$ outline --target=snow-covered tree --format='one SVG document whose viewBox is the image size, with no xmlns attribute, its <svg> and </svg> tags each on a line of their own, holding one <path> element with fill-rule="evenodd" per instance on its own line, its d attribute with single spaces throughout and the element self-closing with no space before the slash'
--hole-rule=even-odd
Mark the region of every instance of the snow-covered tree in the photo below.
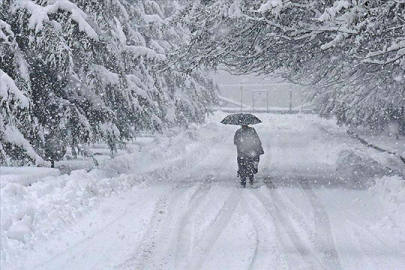
<svg viewBox="0 0 405 270">
<path fill-rule="evenodd" d="M 170 18 L 177 9 L 172 3 L 144 0 L 102 0 L 98 1 L 38 0 L 33 1 L 9 0 L 2 3 L 0 39 L 7 41 L 0 44 L 0 68 L 13 86 L 6 89 L 19 89 L 26 97 L 29 105 L 25 107 L 27 118 L 22 134 L 38 155 L 50 159 L 49 149 L 56 149 L 48 144 L 56 144 L 62 147 L 70 146 L 73 150 L 80 144 L 103 140 L 114 149 L 119 141 L 133 138 L 142 130 L 158 131 L 174 125 L 186 125 L 190 122 L 202 122 L 208 105 L 214 102 L 216 93 L 215 86 L 206 75 L 199 71 L 186 75 L 177 72 L 169 65 L 168 57 L 174 49 L 178 49 L 184 42 L 184 26 L 171 24 Z M 2 116 L 5 122 L 20 116 L 10 111 L 2 111 Z M 58 152 L 50 156 L 59 156 Z"/>
<path fill-rule="evenodd" d="M 18 165 L 28 163 L 36 163 L 38 164 L 43 162 L 42 158 L 37 154 L 30 142 L 38 138 L 38 124 L 32 112 L 32 102 L 30 98 L 30 92 L 29 75 L 27 69 L 27 65 L 16 42 L 15 37 L 10 25 L 4 21 L 2 16 L 0 19 L 0 108 L 0 163 L 8 165 Z"/>
<path fill-rule="evenodd" d="M 287 79 L 298 83 L 314 85 L 312 95 L 324 116 L 337 115 L 342 123 L 353 125 L 365 125 L 375 128 L 393 120 L 404 130 L 404 106 L 405 102 L 404 83 L 404 27 L 405 2 L 392 0 L 380 1 L 357 0 L 353 1 L 332 0 L 328 1 L 296 0 L 213 0 L 211 1 L 190 1 L 178 16 L 177 21 L 187 24 L 192 34 L 188 49 L 179 51 L 178 56 L 186 70 L 202 65 L 210 67 L 225 66 L 233 73 L 242 74 L 247 73 L 272 74 L 277 71 Z"/>
</svg>

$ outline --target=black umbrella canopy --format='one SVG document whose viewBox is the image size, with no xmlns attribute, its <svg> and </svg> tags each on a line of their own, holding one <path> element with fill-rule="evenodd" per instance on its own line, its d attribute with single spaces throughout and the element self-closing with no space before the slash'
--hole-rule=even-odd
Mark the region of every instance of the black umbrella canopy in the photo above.
<svg viewBox="0 0 405 270">
<path fill-rule="evenodd" d="M 239 114 L 234 114 L 226 116 L 221 122 L 222 124 L 237 125 L 252 125 L 256 124 L 261 123 L 261 120 L 254 115 L 246 113 L 237 113 Z"/>
</svg>

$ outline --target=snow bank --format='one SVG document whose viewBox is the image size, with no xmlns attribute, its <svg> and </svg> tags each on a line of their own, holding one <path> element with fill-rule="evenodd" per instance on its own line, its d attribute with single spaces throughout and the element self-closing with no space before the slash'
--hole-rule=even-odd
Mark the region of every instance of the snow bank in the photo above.
<svg viewBox="0 0 405 270">
<path fill-rule="evenodd" d="M 208 152 L 206 145 L 210 142 L 220 140 L 218 133 L 212 131 L 218 129 L 218 124 L 212 123 L 201 127 L 193 127 L 188 130 L 174 130 L 166 135 L 155 138 L 151 144 L 144 145 L 139 151 L 120 156 L 112 160 L 106 160 L 99 169 L 88 172 L 81 170 L 74 171 L 69 175 L 58 176 L 56 172 L 43 169 L 18 169 L 4 168 L 2 173 L 1 198 L 1 259 L 2 265 L 11 266 L 23 255 L 32 250 L 42 242 L 55 237 L 59 232 L 85 215 L 105 198 L 118 193 L 126 191 L 136 186 L 140 188 L 152 181 L 183 179 L 188 167 L 191 174 L 193 165 Z"/>
<path fill-rule="evenodd" d="M 1 188 L 5 187 L 9 183 L 18 183 L 24 186 L 29 186 L 47 177 L 52 176 L 59 176 L 61 172 L 57 169 L 54 169 L 42 167 L 0 167 L 0 180 Z"/>
<path fill-rule="evenodd" d="M 385 221 L 382 225 L 390 227 L 395 226 L 395 224 L 405 224 L 405 179 L 398 176 L 385 176 L 375 181 L 375 186 L 370 187 L 369 191 L 375 196 L 378 196 L 385 204 L 389 210 L 391 215 L 395 219 L 393 224 L 390 219 L 389 222 Z"/>
<path fill-rule="evenodd" d="M 380 176 L 385 175 L 389 173 L 389 169 L 385 167 L 375 160 L 370 157 L 366 154 L 361 152 L 347 149 L 340 152 L 339 157 L 337 161 L 337 170 L 340 176 L 344 179 L 349 180 L 355 185 L 371 185 L 372 183 L 370 180 L 376 176 Z"/>
<path fill-rule="evenodd" d="M 24 184 L 17 181 L 9 181 L 1 189 L 1 240 L 2 244 L 1 249 L 1 259 L 3 263 L 12 265 L 16 258 L 24 252 L 32 249 L 40 243 L 56 235 L 58 231 L 65 229 L 68 225 L 73 223 L 87 213 L 104 198 L 111 196 L 111 194 L 129 189 L 142 180 L 132 175 L 120 175 L 112 178 L 107 176 L 107 172 L 100 170 L 94 170 L 88 173 L 84 170 L 79 170 L 71 173 L 71 175 L 64 175 L 57 177 L 52 176 L 46 177 L 29 186 L 25 186 Z"/>
<path fill-rule="evenodd" d="M 119 178 L 114 181 L 103 180 L 105 177 L 101 171 L 95 171 L 88 173 L 84 170 L 74 172 L 70 175 L 65 175 L 58 177 L 48 176 L 29 186 L 16 182 L 8 182 L 1 189 L 1 196 L 2 200 L 1 209 L 1 221 L 2 261 L 7 263 L 10 257 L 16 256 L 21 252 L 27 249 L 32 249 L 37 241 L 42 241 L 50 237 L 56 232 L 75 220 L 88 211 L 89 208 L 97 202 L 100 197 L 107 196 L 116 188 L 127 185 L 125 179 Z"/>
<path fill-rule="evenodd" d="M 156 175 L 156 179 L 161 179 L 166 178 L 170 174 L 181 169 L 183 172 L 198 162 L 198 160 L 208 152 L 207 145 L 211 145 L 213 141 L 218 141 L 224 136 L 217 132 L 219 124 L 214 123 L 210 123 L 200 127 L 193 126 L 186 130 L 175 129 L 167 132 L 165 135 L 156 137 L 151 144 L 145 145 L 140 152 L 119 156 L 112 160 L 107 160 L 102 165 L 103 169 L 110 173 L 121 174 L 133 174 L 146 173 L 155 170 Z"/>
<path fill-rule="evenodd" d="M 370 148 L 364 147 L 358 148 L 353 146 L 340 152 L 337 162 L 337 171 L 342 179 L 349 181 L 353 188 L 363 188 L 367 187 L 369 192 L 374 196 L 379 197 L 388 210 L 390 211 L 385 218 L 373 225 L 374 228 L 383 229 L 401 229 L 397 224 L 405 224 L 405 176 L 402 164 L 395 155 L 390 155 L 386 153 L 382 153 Z"/>
</svg>

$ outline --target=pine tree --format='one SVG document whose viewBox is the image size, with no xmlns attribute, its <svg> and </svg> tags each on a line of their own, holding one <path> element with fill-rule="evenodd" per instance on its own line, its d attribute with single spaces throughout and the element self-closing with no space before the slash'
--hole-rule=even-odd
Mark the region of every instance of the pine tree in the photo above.
<svg viewBox="0 0 405 270">
<path fill-rule="evenodd" d="M 108 144 L 113 152 L 121 141 L 135 138 L 139 132 L 145 130 L 155 132 L 174 125 L 186 125 L 191 122 L 201 122 L 207 110 L 207 106 L 215 100 L 215 88 L 206 77 L 197 71 L 192 75 L 185 76 L 175 71 L 168 61 L 168 57 L 173 50 L 181 46 L 185 39 L 181 35 L 185 28 L 170 23 L 170 17 L 176 10 L 171 7 L 170 3 L 144 0 L 130 1 L 122 0 L 78 1 L 49 1 L 45 0 L 27 1 L 14 0 L 3 3 L 2 10 L 6 14 L 2 19 L 2 33 L 7 32 L 8 43 L 0 47 L 1 57 L 0 67 L 16 86 L 27 98 L 30 104 L 26 110 L 27 120 L 22 135 L 35 150 L 36 154 L 50 160 L 59 160 L 69 146 L 74 154 L 81 144 L 102 141 Z M 9 111 L 1 113 L 7 124 L 17 113 Z M 6 153 L 2 139 L 2 154 Z M 189 88 L 184 82 L 193 81 Z M 194 111 L 190 115 L 187 111 Z"/>
</svg>

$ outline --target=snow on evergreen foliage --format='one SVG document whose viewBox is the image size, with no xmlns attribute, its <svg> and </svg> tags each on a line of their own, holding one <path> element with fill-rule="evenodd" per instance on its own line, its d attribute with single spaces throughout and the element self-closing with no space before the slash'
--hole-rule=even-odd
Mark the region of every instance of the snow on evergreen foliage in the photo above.
<svg viewBox="0 0 405 270">
<path fill-rule="evenodd" d="M 181 47 L 187 40 L 187 30 L 182 26 L 171 23 L 170 17 L 177 12 L 170 1 L 129 0 L 71 0 L 3 0 L 0 9 L 0 104 L 1 108 L 0 123 L 0 164 L 12 165 L 44 162 L 46 144 L 57 138 L 66 146 L 76 147 L 80 144 L 103 140 L 113 145 L 122 140 L 133 138 L 142 130 L 159 131 L 166 127 L 203 121 L 209 105 L 215 101 L 216 89 L 211 79 L 202 72 L 192 72 L 187 75 L 176 71 L 175 67 L 168 65 L 171 52 Z M 6 135 L 12 132 L 20 134 L 12 140 Z"/>
<path fill-rule="evenodd" d="M 271 74 L 277 71 L 287 79 L 293 82 L 310 85 L 313 91 L 310 96 L 316 103 L 321 114 L 328 117 L 335 115 L 340 123 L 355 126 L 363 125 L 373 128 L 382 128 L 389 122 L 397 123 L 401 132 L 405 134 L 405 43 L 404 39 L 405 23 L 405 2 L 393 0 L 370 1 L 366 0 L 347 1 L 338 0 L 324 1 L 302 0 L 212 0 L 208 1 L 190 1 L 178 16 L 178 20 L 187 24 L 192 34 L 188 49 L 179 52 L 179 57 L 188 61 L 187 68 L 203 64 L 212 67 L 223 65 L 236 74 L 256 73 L 263 74 Z"/>
</svg>

